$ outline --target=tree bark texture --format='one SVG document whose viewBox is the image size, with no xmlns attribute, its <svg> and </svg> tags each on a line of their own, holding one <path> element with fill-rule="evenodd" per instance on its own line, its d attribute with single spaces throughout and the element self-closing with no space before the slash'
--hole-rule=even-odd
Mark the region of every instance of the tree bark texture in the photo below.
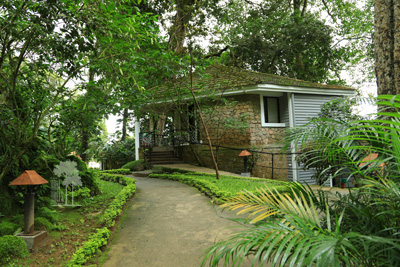
<svg viewBox="0 0 400 267">
<path fill-rule="evenodd" d="M 375 56 L 375 67 L 378 90 L 378 95 L 389 94 L 394 95 L 400 93 L 400 0 L 375 0 L 375 13 L 374 18 L 375 30 L 374 34 Z"/>
<path fill-rule="evenodd" d="M 171 29 L 173 30 L 170 34 L 170 42 L 174 48 L 175 52 L 179 53 L 183 52 L 183 48 L 184 42 L 186 35 L 186 30 L 189 23 L 192 17 L 193 6 L 196 2 L 193 0 L 176 0 L 176 12 L 174 24 Z"/>
<path fill-rule="evenodd" d="M 128 121 L 129 113 L 127 108 L 125 108 L 123 112 L 122 131 L 121 141 L 125 141 L 126 140 L 127 132 L 127 125 Z"/>
</svg>

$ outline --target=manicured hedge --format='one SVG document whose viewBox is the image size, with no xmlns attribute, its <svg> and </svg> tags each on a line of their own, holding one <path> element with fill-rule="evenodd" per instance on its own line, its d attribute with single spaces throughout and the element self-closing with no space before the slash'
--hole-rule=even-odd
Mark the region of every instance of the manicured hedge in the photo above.
<svg viewBox="0 0 400 267">
<path fill-rule="evenodd" d="M 100 254 L 100 248 L 106 245 L 111 235 L 111 231 L 106 227 L 110 227 L 114 226 L 116 218 L 121 214 L 123 206 L 131 196 L 135 193 L 136 189 L 136 180 L 132 178 L 127 177 L 120 175 L 116 175 L 105 173 L 99 173 L 99 178 L 104 180 L 118 183 L 126 185 L 117 195 L 105 211 L 101 219 L 102 223 L 106 226 L 104 228 L 98 229 L 96 233 L 89 237 L 89 238 L 73 255 L 67 266 L 79 266 L 83 265 L 98 254 Z"/>
<path fill-rule="evenodd" d="M 68 262 L 67 266 L 80 266 L 85 264 L 89 260 L 95 256 L 101 253 L 100 248 L 106 245 L 111 235 L 111 231 L 105 227 L 104 228 L 98 229 L 96 233 L 90 236 L 88 240 L 82 244 L 82 246 L 72 255 L 72 259 Z"/>
<path fill-rule="evenodd" d="M 131 181 L 137 181 L 133 179 L 122 175 L 113 174 L 105 173 L 102 172 L 98 174 L 98 177 L 103 180 L 112 182 L 117 183 L 119 183 L 123 185 L 127 185 L 131 183 L 133 182 Z"/>
<path fill-rule="evenodd" d="M 102 217 L 101 222 L 105 224 L 106 227 L 110 227 L 114 226 L 115 222 L 115 219 L 121 214 L 123 206 L 124 206 L 127 201 L 135 192 L 136 187 L 134 183 L 127 185 L 115 198 L 111 203 L 108 208 L 104 213 Z"/>
<path fill-rule="evenodd" d="M 123 174 L 127 175 L 132 174 L 132 171 L 128 168 L 120 168 L 122 169 L 117 169 L 105 170 L 101 171 L 102 173 L 117 174 Z"/>
</svg>

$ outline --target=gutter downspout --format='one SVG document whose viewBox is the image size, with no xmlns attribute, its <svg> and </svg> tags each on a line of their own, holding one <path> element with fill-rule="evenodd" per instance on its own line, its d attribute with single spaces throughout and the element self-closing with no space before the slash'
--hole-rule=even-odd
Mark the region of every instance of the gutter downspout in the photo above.
<svg viewBox="0 0 400 267">
<path fill-rule="evenodd" d="M 288 93 L 288 98 L 289 118 L 289 124 L 290 128 L 293 128 L 295 125 L 294 103 L 294 96 L 292 93 Z M 292 152 L 291 159 L 292 168 L 293 178 L 293 182 L 298 182 L 297 163 L 295 159 L 296 155 L 295 156 L 296 151 L 295 147 L 292 143 L 291 148 L 291 154 Z"/>
</svg>

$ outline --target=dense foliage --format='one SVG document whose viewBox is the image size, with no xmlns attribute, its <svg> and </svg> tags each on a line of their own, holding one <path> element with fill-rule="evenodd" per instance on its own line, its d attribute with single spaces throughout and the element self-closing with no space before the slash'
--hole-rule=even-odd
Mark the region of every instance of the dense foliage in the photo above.
<svg viewBox="0 0 400 267">
<path fill-rule="evenodd" d="M 28 256 L 29 255 L 29 251 L 26 245 L 24 240 L 19 237 L 11 235 L 7 235 L 3 236 L 0 236 L 0 263 L 5 264 L 15 257 L 20 258 L 24 258 Z"/>
</svg>

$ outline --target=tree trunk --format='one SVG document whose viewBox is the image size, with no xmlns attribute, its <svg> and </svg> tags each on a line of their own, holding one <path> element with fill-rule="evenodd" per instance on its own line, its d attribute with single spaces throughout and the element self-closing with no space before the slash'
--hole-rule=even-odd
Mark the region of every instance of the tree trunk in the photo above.
<svg viewBox="0 0 400 267">
<path fill-rule="evenodd" d="M 195 0 L 176 0 L 176 12 L 174 24 L 171 28 L 170 36 L 170 42 L 174 48 L 175 52 L 179 53 L 183 52 L 184 38 L 185 40 L 187 26 L 192 16 L 193 5 L 195 4 Z"/>
<path fill-rule="evenodd" d="M 374 18 L 375 30 L 374 34 L 375 54 L 375 67 L 378 90 L 378 95 L 389 94 L 394 95 L 400 93 L 400 14 L 400 0 L 375 0 L 375 13 Z"/>
<path fill-rule="evenodd" d="M 122 132 L 121 141 L 125 141 L 126 140 L 127 132 L 127 125 L 129 114 L 128 110 L 129 109 L 125 108 L 123 114 L 122 128 Z"/>
</svg>

